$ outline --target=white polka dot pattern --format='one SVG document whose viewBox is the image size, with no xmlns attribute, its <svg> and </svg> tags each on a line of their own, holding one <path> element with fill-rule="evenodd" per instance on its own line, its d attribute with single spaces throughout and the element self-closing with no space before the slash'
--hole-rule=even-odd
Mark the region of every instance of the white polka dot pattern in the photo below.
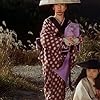
<svg viewBox="0 0 100 100">
<path fill-rule="evenodd" d="M 62 64 L 64 59 L 64 55 L 61 54 L 62 49 L 63 45 L 62 40 L 64 40 L 60 37 L 56 36 L 56 35 L 58 31 L 58 30 L 54 24 L 49 20 L 51 19 L 46 19 L 43 24 L 42 30 L 40 34 L 40 40 L 43 48 L 43 52 L 42 50 L 40 58 L 43 65 L 44 82 L 44 92 L 46 100 L 64 100 L 65 94 L 65 82 L 51 69 L 56 69 L 60 68 Z"/>
</svg>

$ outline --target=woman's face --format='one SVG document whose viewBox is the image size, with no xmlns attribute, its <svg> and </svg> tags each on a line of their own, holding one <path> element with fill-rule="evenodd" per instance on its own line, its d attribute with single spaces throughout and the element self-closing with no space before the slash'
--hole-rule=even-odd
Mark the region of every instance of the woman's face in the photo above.
<svg viewBox="0 0 100 100">
<path fill-rule="evenodd" d="M 67 9 L 67 5 L 65 4 L 55 4 L 54 6 L 53 4 L 53 9 L 55 12 L 55 14 L 60 15 L 64 14 L 65 10 Z"/>
<path fill-rule="evenodd" d="M 99 73 L 98 69 L 86 69 L 87 77 L 90 78 L 95 79 Z"/>
</svg>

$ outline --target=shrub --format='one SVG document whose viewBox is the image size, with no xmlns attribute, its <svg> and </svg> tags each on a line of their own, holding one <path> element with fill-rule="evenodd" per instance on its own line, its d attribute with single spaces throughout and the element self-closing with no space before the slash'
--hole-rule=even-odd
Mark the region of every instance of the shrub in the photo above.
<svg viewBox="0 0 100 100">
<path fill-rule="evenodd" d="M 28 65 L 32 64 L 32 65 L 36 63 L 37 61 L 37 51 L 35 49 L 34 45 L 31 44 L 30 47 L 31 45 L 31 50 L 27 50 L 26 46 L 24 46 L 20 40 L 17 40 L 17 35 L 15 31 L 14 30 L 10 30 L 6 28 L 6 24 L 5 21 L 2 22 L 5 27 L 4 29 L 1 25 L 0 28 L 0 90 L 2 91 L 1 89 L 5 90 L 3 91 L 8 90 L 13 88 L 30 89 L 36 90 L 37 88 L 37 87 L 33 85 L 33 84 L 27 81 L 23 78 L 16 76 L 13 75 L 11 71 L 11 68 L 16 65 L 18 64 L 22 65 L 23 64 L 30 64 Z"/>
<path fill-rule="evenodd" d="M 37 57 L 38 55 L 37 50 L 36 52 L 35 46 L 30 42 L 32 41 L 28 40 L 27 41 L 29 45 L 30 49 L 29 51 L 26 46 L 22 44 L 22 41 L 17 39 L 17 35 L 15 31 L 14 30 L 10 30 L 6 28 L 4 30 L 2 26 L 0 26 L 0 65 L 4 67 L 5 66 L 9 66 L 17 64 L 26 65 L 24 64 L 32 65 L 36 64 L 38 61 Z M 3 21 L 4 26 L 6 27 L 6 23 Z M 30 34 L 33 35 L 32 32 L 28 32 L 28 34 L 32 33 Z"/>
<path fill-rule="evenodd" d="M 100 59 L 100 25 L 98 21 L 98 23 L 96 22 L 92 22 L 88 20 L 90 19 L 81 18 L 80 20 L 81 34 L 83 37 L 83 43 L 81 45 L 80 49 L 81 49 L 79 54 L 78 55 L 77 60 L 78 58 L 78 62 L 87 60 L 93 58 Z"/>
</svg>

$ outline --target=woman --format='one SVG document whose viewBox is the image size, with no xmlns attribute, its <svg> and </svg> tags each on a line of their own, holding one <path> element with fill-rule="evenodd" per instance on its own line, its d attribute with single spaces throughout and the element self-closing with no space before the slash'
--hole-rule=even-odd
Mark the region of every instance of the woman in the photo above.
<svg viewBox="0 0 100 100">
<path fill-rule="evenodd" d="M 70 1 L 68 0 L 54 0 L 48 1 L 44 0 L 40 1 L 40 6 L 43 5 L 45 5 L 52 4 L 52 8 L 54 11 L 54 16 L 52 16 L 53 20 L 51 20 L 51 17 L 48 18 L 44 20 L 41 32 L 40 33 L 40 40 L 42 47 L 42 49 L 40 55 L 40 59 L 42 63 L 43 67 L 44 83 L 44 89 L 45 99 L 48 100 L 64 100 L 65 96 L 65 89 L 66 85 L 64 81 L 58 74 L 56 71 L 57 70 L 61 67 L 64 61 L 66 54 L 63 54 L 62 51 L 64 49 L 65 45 L 63 40 L 64 30 L 66 25 L 67 27 L 68 21 L 67 23 L 64 14 L 67 9 L 67 3 L 79 3 L 79 1 L 77 0 Z M 70 41 L 71 44 L 73 44 L 73 41 Z M 52 21 L 56 21 L 55 23 Z M 55 24 L 56 22 L 57 24 L 57 25 Z"/>
<path fill-rule="evenodd" d="M 84 78 L 80 79 L 80 80 L 77 86 L 76 87 L 75 93 L 73 99 L 74 100 L 99 100 L 96 95 L 98 95 L 96 91 L 97 84 L 95 84 L 95 80 L 99 74 L 100 64 L 100 62 L 98 60 L 92 59 L 93 60 L 89 60 L 85 62 L 80 63 L 79 65 L 85 69 L 85 73 L 83 74 L 85 74 Z"/>
</svg>

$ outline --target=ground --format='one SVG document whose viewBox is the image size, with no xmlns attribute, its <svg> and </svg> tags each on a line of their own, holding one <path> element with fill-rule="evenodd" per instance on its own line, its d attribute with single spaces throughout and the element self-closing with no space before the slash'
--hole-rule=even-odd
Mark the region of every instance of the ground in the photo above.
<svg viewBox="0 0 100 100">
<path fill-rule="evenodd" d="M 43 80 L 42 69 L 40 65 L 33 66 L 29 66 L 27 65 L 25 66 L 15 66 L 12 70 L 13 74 L 22 76 L 23 77 L 31 79 L 31 81 L 38 83 L 40 86 L 41 84 L 42 89 L 41 87 L 40 90 L 35 92 L 33 91 L 29 91 L 21 90 L 17 89 L 19 90 L 12 90 L 14 91 L 11 90 L 7 92 L 9 94 L 5 94 L 9 96 L 7 97 L 3 96 L 3 99 L 1 96 L 0 100 L 44 100 L 43 89 Z M 76 66 L 76 67 L 73 68 L 72 73 L 72 81 L 73 83 L 81 71 L 81 68 Z M 66 91 L 66 96 L 65 100 L 72 100 L 72 96 L 74 92 L 71 92 L 69 88 L 67 86 Z"/>
</svg>

